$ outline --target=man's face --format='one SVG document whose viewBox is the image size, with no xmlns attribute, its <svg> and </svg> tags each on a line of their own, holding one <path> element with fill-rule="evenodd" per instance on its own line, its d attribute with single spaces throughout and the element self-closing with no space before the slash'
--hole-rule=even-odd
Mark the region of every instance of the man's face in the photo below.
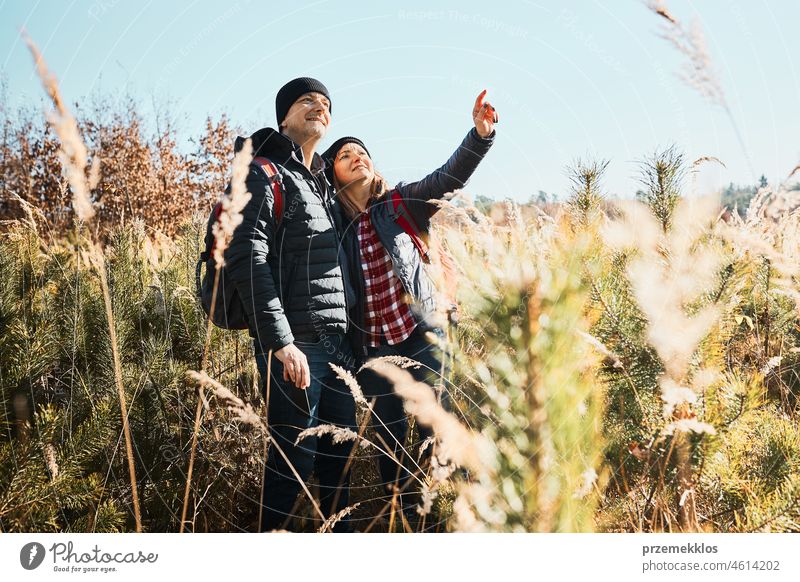
<svg viewBox="0 0 800 582">
<path fill-rule="evenodd" d="M 297 142 L 302 143 L 310 139 L 320 139 L 325 136 L 331 119 L 329 100 L 323 95 L 312 91 L 299 97 L 290 108 L 282 124 L 283 132 Z"/>
</svg>

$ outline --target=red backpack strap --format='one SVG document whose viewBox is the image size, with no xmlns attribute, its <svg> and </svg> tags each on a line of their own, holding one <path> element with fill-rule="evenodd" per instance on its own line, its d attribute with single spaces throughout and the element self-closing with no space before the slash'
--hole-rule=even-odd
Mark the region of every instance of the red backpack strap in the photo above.
<svg viewBox="0 0 800 582">
<path fill-rule="evenodd" d="M 215 222 L 219 217 L 222 212 L 223 208 L 223 206 L 222 202 L 218 202 L 214 207 L 213 210 L 214 218 Z"/>
<path fill-rule="evenodd" d="M 399 190 L 395 189 L 390 194 L 393 210 L 396 217 L 396 221 L 409 236 L 420 254 L 423 262 L 430 263 L 430 259 L 428 247 L 420 237 L 420 230 L 413 219 L 407 207 Z"/>
<path fill-rule="evenodd" d="M 260 166 L 267 176 L 273 192 L 276 221 L 278 225 L 281 223 L 283 216 L 284 200 L 282 188 L 282 184 L 278 170 L 272 161 L 264 157 L 256 157 L 252 160 Z"/>
</svg>

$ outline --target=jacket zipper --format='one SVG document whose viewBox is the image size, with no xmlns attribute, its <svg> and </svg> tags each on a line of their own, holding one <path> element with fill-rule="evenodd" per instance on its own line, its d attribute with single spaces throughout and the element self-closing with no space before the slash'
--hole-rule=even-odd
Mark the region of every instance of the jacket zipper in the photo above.
<svg viewBox="0 0 800 582">
<path fill-rule="evenodd" d="M 335 220 L 331 213 L 328 202 L 329 198 L 327 195 L 327 188 L 322 188 L 318 179 L 305 165 L 301 164 L 306 173 L 310 176 L 317 188 L 324 209 L 331 225 L 337 244 L 337 263 L 342 273 L 343 296 L 345 305 L 346 329 L 349 327 L 349 319 L 348 321 L 349 307 L 347 297 L 347 292 L 345 286 L 344 275 L 341 264 L 339 264 L 339 258 L 338 251 L 342 244 L 340 239 Z"/>
<path fill-rule="evenodd" d="M 357 266 L 358 287 L 357 292 L 358 297 L 357 301 L 357 305 L 359 298 L 363 308 L 360 314 L 359 329 L 358 333 L 361 339 L 360 344 L 361 351 L 363 356 L 368 356 L 369 353 L 368 348 L 365 344 L 364 332 L 360 329 L 364 324 L 364 310 L 366 307 L 366 295 L 364 273 L 361 268 L 360 243 L 357 230 L 354 226 L 355 222 L 351 220 L 342 236 L 345 240 L 346 230 L 353 226 L 354 230 L 352 236 L 353 241 L 352 245 L 355 251 L 355 257 L 350 253 L 350 249 L 347 251 L 351 261 L 355 261 L 354 266 Z"/>
</svg>

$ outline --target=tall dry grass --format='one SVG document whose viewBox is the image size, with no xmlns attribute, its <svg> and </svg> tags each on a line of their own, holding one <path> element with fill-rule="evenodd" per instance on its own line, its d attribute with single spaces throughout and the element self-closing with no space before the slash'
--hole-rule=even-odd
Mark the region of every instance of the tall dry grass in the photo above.
<svg viewBox="0 0 800 582">
<path fill-rule="evenodd" d="M 374 455 L 394 449 L 366 428 L 372 407 L 350 373 L 340 369 L 359 406 L 359 431 L 318 428 L 318 436 L 352 442 L 353 506 L 325 520 L 310 484 L 298 503 L 298 528 L 325 532 L 346 515 L 369 531 L 741 531 L 799 531 L 800 523 L 800 434 L 797 424 L 800 388 L 800 288 L 795 258 L 800 250 L 800 213 L 786 184 L 759 190 L 743 219 L 723 214 L 713 201 L 695 199 L 690 165 L 672 148 L 643 159 L 641 203 L 611 201 L 601 189 L 607 162 L 578 161 L 570 171 L 574 186 L 566 203 L 543 206 L 497 203 L 485 214 L 463 199 L 441 204 L 435 219 L 433 276 L 441 289 L 455 289 L 461 312 L 446 337 L 453 354 L 452 373 L 443 381 L 453 406 L 444 411 L 429 388 L 413 381 L 400 360 L 375 362 L 394 383 L 415 423 L 432 426 L 436 439 L 416 446 L 413 434 L 400 446 L 414 464 L 411 485 L 422 490 L 418 520 L 398 510 L 397 492 L 387 496 L 378 484 Z M 2 209 L 13 209 L 0 240 L 0 303 L 0 528 L 4 531 L 256 531 L 259 523 L 257 501 L 269 439 L 268 420 L 247 336 L 210 327 L 191 290 L 206 218 L 201 214 L 160 234 L 165 215 L 153 199 L 201 181 L 210 193 L 207 210 L 223 188 L 208 176 L 229 165 L 215 131 L 208 132 L 207 172 L 193 160 L 167 156 L 175 136 L 165 136 L 159 149 L 135 140 L 121 152 L 93 149 L 91 134 L 121 139 L 133 126 L 53 119 L 50 139 L 5 146 Z M 233 230 L 245 192 L 240 186 L 245 156 L 237 161 L 223 239 Z M 43 68 L 43 78 L 57 115 L 64 115 L 63 101 Z M 76 209 L 94 228 L 72 231 Z M 122 180 L 118 160 L 138 160 Z M 432 447 L 432 463 L 420 463 L 420 449 Z M 141 214 L 147 225 L 128 220 Z"/>
<path fill-rule="evenodd" d="M 746 143 L 728 102 L 724 86 L 707 45 L 703 28 L 698 19 L 687 26 L 670 11 L 665 0 L 644 0 L 645 6 L 660 18 L 662 26 L 660 36 L 681 54 L 685 60 L 678 77 L 688 86 L 696 91 L 713 105 L 722 109 L 725 113 L 748 165 L 751 177 L 755 181 L 757 175 L 753 167 Z"/>
<path fill-rule="evenodd" d="M 791 257 L 797 248 L 798 213 L 769 210 L 771 195 L 756 199 L 750 215 L 777 217 L 727 222 L 679 199 L 664 229 L 662 205 L 621 207 L 601 198 L 585 212 L 565 205 L 555 217 L 506 205 L 493 221 L 469 207 L 446 205 L 437 216 L 439 242 L 452 255 L 461 310 L 458 326 L 449 331 L 456 361 L 445 384 L 454 405 L 449 412 L 439 409 L 425 389 L 394 375 L 411 415 L 435 428 L 434 465 L 419 467 L 413 486 L 423 488 L 420 523 L 404 523 L 395 503 L 379 490 L 374 455 L 389 448 L 367 430 L 339 437 L 353 439 L 354 490 L 350 517 L 370 530 L 413 529 L 439 524 L 456 531 L 735 531 L 795 528 L 799 445 L 797 430 L 798 286 Z M 146 233 L 114 237 L 106 250 L 111 275 L 106 282 L 114 314 L 122 380 L 127 396 L 137 472 L 157 479 L 143 485 L 143 528 L 168 531 L 255 529 L 266 432 L 245 419 L 266 418 L 246 336 L 220 330 L 209 330 L 190 288 L 203 228 L 200 220 L 178 240 L 149 241 Z M 92 428 L 91 403 L 103 394 L 102 363 L 83 370 L 84 363 L 107 355 L 108 370 L 114 369 L 102 284 L 95 267 L 72 258 L 83 282 L 77 287 L 70 269 L 58 268 L 75 250 L 43 242 L 29 225 L 20 223 L 3 237 L 3 268 L 11 275 L 0 291 L 4 410 L 11 410 L 0 454 L 24 455 L 48 477 L 44 490 L 28 484 L 26 491 L 66 491 L 92 480 L 75 480 L 68 450 L 78 433 L 48 429 L 69 421 L 113 451 L 114 436 Z M 17 529 L 41 527 L 24 514 L 22 491 L 0 477 L 0 521 Z M 207 374 L 239 399 L 213 393 L 203 399 L 183 375 L 197 368 L 207 352 Z M 299 510 L 306 530 L 329 529 L 313 507 L 311 486 Z M 33 414 L 15 419 L 13 401 L 20 381 L 34 398 Z M 115 505 L 132 493 L 114 469 L 106 501 Z M 114 467 L 112 455 L 81 462 L 102 474 Z M 120 518 L 106 505 L 89 505 L 105 525 Z M 33 429 L 43 435 L 41 448 L 25 449 L 21 439 Z M 82 385 L 85 396 L 70 392 L 54 398 L 53 386 Z M 67 513 L 51 518 L 67 527 L 87 527 Z M 65 325 L 53 330 L 40 323 L 71 312 Z M 197 445 L 191 480 L 185 473 L 195 434 Z M 160 454 L 157 442 L 177 444 L 176 456 Z M 214 509 L 238 504 L 224 512 L 240 521 L 219 521 Z M 360 396 L 359 419 L 363 421 L 371 403 Z M 187 482 L 191 484 L 187 514 L 182 517 Z M 65 511 L 55 497 L 47 497 L 54 511 Z M 51 289 L 61 289 L 62 302 L 51 301 Z M 198 397 L 204 421 L 195 425 Z M 26 362 L 12 355 L 23 351 L 31 355 Z M 419 452 L 402 443 L 414 460 Z"/>
<path fill-rule="evenodd" d="M 43 57 L 34 43 L 29 37 L 25 36 L 25 40 L 33 56 L 38 74 L 44 88 L 51 100 L 54 108 L 48 115 L 48 120 L 54 128 L 60 142 L 58 153 L 64 175 L 72 192 L 72 206 L 79 223 L 88 223 L 96 216 L 90 198 L 90 191 L 99 183 L 99 160 L 95 158 L 87 178 L 87 151 L 79 133 L 76 121 L 63 102 L 56 79 L 49 71 Z M 127 403 L 122 378 L 118 344 L 114 316 L 106 273 L 105 259 L 98 240 L 90 240 L 84 256 L 95 269 L 100 278 L 113 358 L 114 372 L 122 417 L 123 433 L 125 439 L 133 506 L 137 532 L 142 532 L 142 525 L 130 427 L 128 423 Z"/>
</svg>

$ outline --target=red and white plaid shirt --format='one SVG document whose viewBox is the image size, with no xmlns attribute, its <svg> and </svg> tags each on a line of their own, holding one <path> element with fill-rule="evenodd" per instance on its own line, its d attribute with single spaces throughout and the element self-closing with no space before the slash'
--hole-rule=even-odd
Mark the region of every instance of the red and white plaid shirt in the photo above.
<svg viewBox="0 0 800 582">
<path fill-rule="evenodd" d="M 385 335 L 386 342 L 391 345 L 399 343 L 408 338 L 416 326 L 416 322 L 405 298 L 405 290 L 401 282 L 394 272 L 391 258 L 376 233 L 368 211 L 361 214 L 358 235 L 362 267 L 364 275 L 366 296 L 365 317 L 365 332 L 367 336 L 368 345 L 374 347 L 380 345 L 381 336 Z"/>
</svg>

